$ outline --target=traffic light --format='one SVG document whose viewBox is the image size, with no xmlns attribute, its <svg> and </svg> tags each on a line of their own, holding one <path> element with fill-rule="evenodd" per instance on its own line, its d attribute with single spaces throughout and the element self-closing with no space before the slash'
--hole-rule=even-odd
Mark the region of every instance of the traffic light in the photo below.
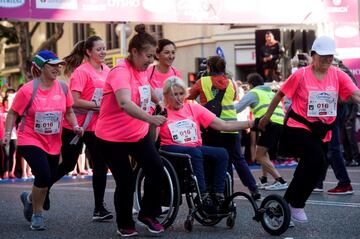
<svg viewBox="0 0 360 239">
<path fill-rule="evenodd" d="M 192 72 L 189 72 L 188 75 L 188 82 L 191 83 L 195 83 L 196 79 L 196 74 Z"/>
</svg>

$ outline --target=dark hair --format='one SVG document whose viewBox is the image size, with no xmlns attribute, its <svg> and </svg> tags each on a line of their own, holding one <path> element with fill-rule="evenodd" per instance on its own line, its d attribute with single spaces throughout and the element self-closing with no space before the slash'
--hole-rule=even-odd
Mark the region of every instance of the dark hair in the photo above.
<svg viewBox="0 0 360 239">
<path fill-rule="evenodd" d="M 264 85 L 264 80 L 262 76 L 260 74 L 256 73 L 251 73 L 246 77 L 247 79 L 248 84 L 250 84 L 254 87 L 258 86 L 259 85 Z"/>
<path fill-rule="evenodd" d="M 269 35 L 270 34 L 274 36 L 273 32 L 271 31 L 266 31 L 265 35 Z"/>
<path fill-rule="evenodd" d="M 148 33 L 146 32 L 144 24 L 139 24 L 135 26 L 135 30 L 137 33 L 137 34 L 133 36 L 129 43 L 128 50 L 130 58 L 131 58 L 131 50 L 134 48 L 140 52 L 144 50 L 147 46 L 145 45 L 149 45 L 156 46 L 156 41 L 154 37 Z"/>
<path fill-rule="evenodd" d="M 167 39 L 160 39 L 159 41 L 158 39 L 157 50 L 156 48 L 156 53 L 160 53 L 162 51 L 164 47 L 168 45 L 173 45 L 176 49 L 176 47 L 175 43 Z"/>
<path fill-rule="evenodd" d="M 210 56 L 207 61 L 207 65 L 209 66 L 210 70 L 210 74 L 213 73 L 226 73 L 226 64 L 225 60 L 218 56 Z"/>
<path fill-rule="evenodd" d="M 70 76 L 75 69 L 82 64 L 83 61 L 85 56 L 89 57 L 88 53 L 87 55 L 87 50 L 91 50 L 94 46 L 94 42 L 101 40 L 102 40 L 102 38 L 98 36 L 94 35 L 89 37 L 88 37 L 86 41 L 83 40 L 76 43 L 71 53 L 67 56 L 62 59 L 66 62 L 64 73 L 66 76 Z"/>
</svg>

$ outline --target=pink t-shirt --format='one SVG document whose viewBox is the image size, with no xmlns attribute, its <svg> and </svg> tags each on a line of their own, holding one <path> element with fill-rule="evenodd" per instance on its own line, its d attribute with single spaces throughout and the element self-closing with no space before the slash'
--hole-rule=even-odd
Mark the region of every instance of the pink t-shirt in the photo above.
<svg viewBox="0 0 360 239">
<path fill-rule="evenodd" d="M 140 72 L 133 68 L 126 59 L 124 62 L 112 69 L 109 73 L 104 86 L 104 93 L 99 116 L 95 132 L 96 136 L 104 140 L 115 142 L 136 142 L 145 137 L 148 132 L 149 127 L 148 123 L 130 116 L 123 110 L 122 110 L 118 104 L 115 96 L 115 92 L 121 89 L 129 89 L 131 92 L 131 99 L 136 105 L 141 106 L 140 92 L 143 87 L 147 87 L 150 89 L 146 71 Z"/>
<path fill-rule="evenodd" d="M 65 112 L 67 107 L 71 107 L 73 104 L 73 99 L 69 90 L 66 97 L 59 82 L 55 79 L 53 86 L 47 90 L 41 89 L 40 84 L 35 97 L 28 111 L 28 114 L 25 119 L 24 129 L 21 131 L 21 122 L 19 123 L 19 127 L 17 133 L 18 138 L 16 143 L 20 146 L 30 145 L 39 147 L 49 154 L 55 155 L 60 154 L 61 142 L 61 135 Z M 17 93 L 12 104 L 11 108 L 20 115 L 22 115 L 27 105 L 31 98 L 33 89 L 33 83 L 32 81 L 25 84 Z M 53 133 L 48 133 L 50 129 Z"/>
<path fill-rule="evenodd" d="M 103 64 L 102 65 L 103 70 L 100 72 L 95 69 L 88 61 L 76 68 L 76 69 L 71 76 L 70 81 L 70 91 L 76 91 L 80 93 L 80 99 L 89 100 L 87 101 L 96 100 L 101 103 L 101 97 L 106 78 L 110 70 L 110 69 L 107 65 Z M 95 131 L 95 128 L 99 113 L 95 111 L 92 116 L 91 120 L 85 131 Z M 86 113 L 76 113 L 76 109 L 74 109 L 79 125 L 79 126 L 83 126 L 86 117 Z M 64 123 L 64 127 L 72 130 L 72 126 L 65 122 Z"/>
<path fill-rule="evenodd" d="M 167 73 L 162 73 L 157 70 L 155 66 L 152 66 L 147 69 L 148 78 L 151 86 L 154 90 L 157 97 L 162 100 L 163 85 L 164 85 L 165 80 L 172 76 L 177 76 L 181 78 L 182 78 L 181 74 L 178 70 L 171 66 Z"/>
<path fill-rule="evenodd" d="M 336 116 L 308 116 L 318 111 L 319 112 L 324 111 L 318 115 L 331 111 L 327 111 L 326 108 L 331 109 L 334 104 L 336 108 L 331 112 L 336 112 L 337 101 L 339 96 L 343 101 L 353 94 L 352 93 L 358 89 L 349 76 L 338 68 L 331 66 L 326 75 L 322 80 L 318 80 L 314 75 L 311 69 L 312 65 L 309 66 L 299 69 L 287 79 L 280 89 L 280 91 L 284 93 L 286 97 L 292 100 L 291 108 L 297 113 L 311 122 L 318 121 L 320 120 L 326 124 L 330 124 L 335 121 Z M 310 130 L 306 126 L 290 118 L 289 119 L 286 125 L 293 127 L 304 128 Z M 334 102 L 323 107 L 325 101 L 317 101 L 317 97 L 319 99 L 324 95 L 321 93 L 326 93 L 326 97 L 330 95 Z M 326 142 L 331 139 L 331 133 L 330 131 L 324 140 Z"/>
<path fill-rule="evenodd" d="M 205 129 L 209 126 L 216 117 L 216 115 L 211 112 L 204 107 L 199 104 L 193 104 L 185 103 L 182 109 L 176 111 L 167 109 L 167 121 L 160 128 L 160 133 L 161 145 L 174 145 L 196 147 L 202 145 L 202 141 L 201 137 L 200 126 L 201 124 Z M 195 123 L 194 127 L 188 122 Z"/>
</svg>

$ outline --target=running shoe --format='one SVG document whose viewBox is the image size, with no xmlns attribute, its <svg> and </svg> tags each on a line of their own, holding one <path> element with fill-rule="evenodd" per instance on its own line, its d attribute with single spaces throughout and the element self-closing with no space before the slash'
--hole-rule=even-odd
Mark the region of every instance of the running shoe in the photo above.
<svg viewBox="0 0 360 239">
<path fill-rule="evenodd" d="M 308 219 L 305 212 L 303 208 L 296 208 L 292 207 L 289 203 L 290 213 L 291 211 L 291 216 L 292 220 L 300 223 L 304 223 L 308 222 Z"/>
<path fill-rule="evenodd" d="M 113 217 L 112 213 L 108 211 L 105 207 L 105 205 L 104 203 L 101 207 L 97 208 L 94 209 L 94 211 L 92 219 L 95 222 L 102 222 L 111 220 Z"/>
<path fill-rule="evenodd" d="M 44 223 L 44 219 L 42 215 L 43 214 L 33 214 L 31 218 L 31 223 L 30 228 L 33 230 L 45 230 L 46 228 Z"/>
<path fill-rule="evenodd" d="M 26 220 L 30 222 L 32 217 L 33 211 L 32 203 L 28 201 L 28 197 L 29 193 L 27 192 L 23 192 L 20 194 L 20 198 L 24 208 L 23 209 L 23 213 Z"/>
<path fill-rule="evenodd" d="M 258 189 L 262 190 L 266 189 L 264 188 L 270 185 L 269 184 L 268 182 L 263 183 L 259 182 L 255 185 L 257 185 Z"/>
<path fill-rule="evenodd" d="M 119 229 L 117 230 L 117 234 L 121 236 L 122 237 L 130 237 L 137 236 L 139 234 L 135 228 L 132 228 L 128 229 Z"/>
<path fill-rule="evenodd" d="M 259 200 L 261 197 L 261 195 L 258 189 L 256 189 L 250 192 L 251 193 L 251 197 L 255 200 Z"/>
<path fill-rule="evenodd" d="M 281 190 L 284 190 L 288 188 L 288 184 L 286 182 L 284 183 L 280 183 L 279 181 L 275 181 L 272 185 L 267 186 L 263 189 L 271 191 Z"/>
<path fill-rule="evenodd" d="M 145 225 L 145 226 L 148 230 L 148 231 L 152 233 L 157 234 L 164 232 L 164 228 L 162 224 L 161 224 L 154 218 L 139 216 L 138 217 L 138 222 L 141 224 Z"/>
<path fill-rule="evenodd" d="M 348 185 L 340 186 L 336 186 L 336 187 L 327 191 L 328 194 L 337 195 L 349 195 L 354 193 L 352 186 L 350 184 Z"/>
</svg>

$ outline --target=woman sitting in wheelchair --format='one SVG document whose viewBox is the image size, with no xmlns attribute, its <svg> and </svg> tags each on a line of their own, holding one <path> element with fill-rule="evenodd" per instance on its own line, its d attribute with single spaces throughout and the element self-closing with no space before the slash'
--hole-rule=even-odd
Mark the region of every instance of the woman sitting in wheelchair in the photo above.
<svg viewBox="0 0 360 239">
<path fill-rule="evenodd" d="M 194 173 L 197 179 L 199 188 L 201 195 L 204 211 L 210 214 L 217 213 L 224 199 L 225 180 L 229 156 L 227 152 L 224 148 L 218 147 L 203 146 L 200 131 L 200 126 L 205 128 L 210 127 L 216 130 L 223 131 L 233 131 L 245 129 L 253 126 L 253 121 L 224 121 L 204 107 L 199 104 L 192 104 L 185 102 L 187 95 L 187 89 L 183 80 L 175 76 L 169 78 L 165 81 L 163 90 L 165 107 L 166 105 L 167 121 L 160 128 L 161 149 L 168 152 L 188 154 L 191 156 L 191 161 Z M 210 160 L 214 163 L 213 171 L 209 173 L 214 177 L 213 193 L 209 194 L 207 190 L 204 173 L 204 168 L 203 159 Z"/>
</svg>

